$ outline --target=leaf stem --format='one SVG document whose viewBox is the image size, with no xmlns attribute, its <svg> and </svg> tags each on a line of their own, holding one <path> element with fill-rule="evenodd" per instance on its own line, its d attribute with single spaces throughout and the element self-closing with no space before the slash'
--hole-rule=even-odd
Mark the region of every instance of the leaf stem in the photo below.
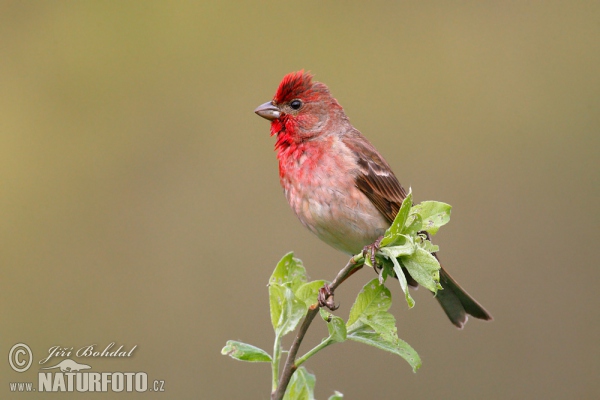
<svg viewBox="0 0 600 400">
<path fill-rule="evenodd" d="M 335 342 L 329 338 L 328 338 L 324 340 L 319 344 L 305 354 L 297 359 L 295 363 L 296 368 L 297 368 L 319 351 L 326 347 Z"/>
<path fill-rule="evenodd" d="M 272 366 L 272 392 L 274 392 L 277 388 L 279 377 L 279 369 L 281 354 L 281 336 L 278 334 L 276 334 L 273 351 Z"/>
</svg>

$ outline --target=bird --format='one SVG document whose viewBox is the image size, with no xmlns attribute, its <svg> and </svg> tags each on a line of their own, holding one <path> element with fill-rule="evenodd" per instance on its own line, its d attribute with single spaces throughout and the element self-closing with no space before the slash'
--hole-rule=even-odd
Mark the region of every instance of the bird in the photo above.
<svg viewBox="0 0 600 400">
<path fill-rule="evenodd" d="M 407 194 L 383 156 L 375 148 L 351 123 L 344 110 L 324 83 L 314 81 L 312 73 L 302 70 L 284 75 L 272 100 L 261 105 L 254 110 L 256 114 L 270 121 L 270 134 L 275 137 L 275 149 L 279 166 L 280 183 L 291 208 L 303 225 L 324 242 L 349 255 L 359 254 L 367 246 L 376 242 L 390 226 Z M 440 273 L 440 283 L 443 289 L 438 291 L 435 297 L 452 323 L 461 330 L 465 324 L 469 315 L 482 320 L 493 320 L 492 316 L 472 297 L 441 266 Z M 414 287 L 419 285 L 407 273 L 407 282 Z"/>
</svg>

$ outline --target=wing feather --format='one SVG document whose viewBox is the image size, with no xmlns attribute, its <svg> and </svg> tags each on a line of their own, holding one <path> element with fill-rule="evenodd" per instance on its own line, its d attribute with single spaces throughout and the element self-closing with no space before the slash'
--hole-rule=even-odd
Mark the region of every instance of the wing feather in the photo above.
<svg viewBox="0 0 600 400">
<path fill-rule="evenodd" d="M 371 201 L 387 220 L 391 223 L 394 219 L 401 205 L 407 194 L 404 188 L 403 188 L 387 163 L 377 151 L 358 131 L 355 130 L 348 133 L 344 138 L 344 142 L 349 149 L 353 152 L 356 157 L 358 166 L 358 170 L 355 177 L 355 184 Z"/>
<path fill-rule="evenodd" d="M 353 152 L 357 159 L 358 169 L 355 179 L 355 184 L 357 188 L 363 192 L 387 220 L 392 223 L 401 205 L 407 194 L 405 190 L 401 185 L 388 164 L 372 145 L 356 129 L 347 134 L 344 138 L 344 142 L 349 149 Z M 410 286 L 417 287 L 418 283 L 411 277 L 407 270 L 403 267 L 404 273 Z"/>
</svg>

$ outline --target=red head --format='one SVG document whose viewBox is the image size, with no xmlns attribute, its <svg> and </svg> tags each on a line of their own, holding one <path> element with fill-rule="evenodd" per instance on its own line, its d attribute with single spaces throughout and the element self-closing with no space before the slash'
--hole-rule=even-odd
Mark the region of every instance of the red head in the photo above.
<svg viewBox="0 0 600 400">
<path fill-rule="evenodd" d="M 308 72 L 304 72 L 304 70 L 300 70 L 300 71 L 287 74 L 280 83 L 274 98 L 273 101 L 276 104 L 281 104 L 292 101 L 297 98 L 302 98 L 303 100 L 314 99 L 316 98 L 316 93 L 313 89 L 313 83 L 312 81 L 313 75 Z M 315 86 L 320 86 L 327 91 L 325 85 L 315 82 Z"/>
<path fill-rule="evenodd" d="M 311 74 L 302 70 L 287 74 L 282 80 L 272 101 L 266 103 L 258 107 L 255 111 L 258 115 L 271 121 L 271 135 L 278 135 L 278 147 L 283 139 L 288 142 L 300 142 L 324 134 L 331 130 L 325 129 L 335 120 L 347 120 L 342 108 L 331 95 L 326 85 L 319 82 L 313 82 Z"/>
</svg>

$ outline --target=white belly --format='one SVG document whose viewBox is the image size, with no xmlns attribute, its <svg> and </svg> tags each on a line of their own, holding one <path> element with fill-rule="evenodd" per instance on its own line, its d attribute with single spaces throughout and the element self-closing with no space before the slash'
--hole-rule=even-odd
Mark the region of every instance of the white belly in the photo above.
<svg viewBox="0 0 600 400">
<path fill-rule="evenodd" d="M 383 234 L 389 225 L 387 221 L 365 195 L 354 186 L 354 180 L 352 176 L 346 177 L 351 181 L 343 187 L 351 187 L 350 191 L 344 192 L 334 186 L 331 177 L 325 176 L 312 176 L 315 184 L 299 186 L 293 183 L 284 191 L 290 205 L 302 223 L 322 240 L 332 246 L 348 254 L 356 254 L 362 251 L 363 247 L 372 243 Z"/>
</svg>

